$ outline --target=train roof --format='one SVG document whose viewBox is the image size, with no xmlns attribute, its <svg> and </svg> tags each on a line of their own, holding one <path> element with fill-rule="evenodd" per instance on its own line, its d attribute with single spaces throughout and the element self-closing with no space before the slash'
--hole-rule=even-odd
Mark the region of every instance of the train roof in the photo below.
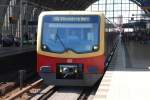
<svg viewBox="0 0 150 100">
<path fill-rule="evenodd" d="M 44 11 L 42 12 L 41 12 L 40 16 L 49 15 L 97 15 L 104 16 L 104 14 L 100 12 L 94 11 L 96 12 L 86 11 Z"/>
</svg>

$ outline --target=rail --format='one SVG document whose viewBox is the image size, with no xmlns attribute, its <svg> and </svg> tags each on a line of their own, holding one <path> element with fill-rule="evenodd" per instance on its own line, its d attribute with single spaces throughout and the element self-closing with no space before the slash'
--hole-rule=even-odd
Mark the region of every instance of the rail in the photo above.
<svg viewBox="0 0 150 100">
<path fill-rule="evenodd" d="M 39 79 L 39 80 L 24 88 L 18 92 L 12 95 L 5 100 L 12 100 L 20 96 L 24 93 L 30 90 L 30 89 L 35 87 L 43 82 L 43 79 Z"/>
</svg>

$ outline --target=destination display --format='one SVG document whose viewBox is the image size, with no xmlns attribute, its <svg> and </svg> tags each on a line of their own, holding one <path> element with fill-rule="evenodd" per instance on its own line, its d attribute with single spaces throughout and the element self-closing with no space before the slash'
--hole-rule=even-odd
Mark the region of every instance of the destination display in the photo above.
<svg viewBox="0 0 150 100">
<path fill-rule="evenodd" d="M 50 16 L 45 16 L 44 18 L 44 22 L 51 23 L 49 22 L 54 23 L 59 23 L 57 22 L 61 23 L 59 22 L 63 23 L 61 22 L 66 23 L 82 23 L 80 22 L 85 23 L 95 23 L 99 22 L 99 16 L 95 15 L 96 16 L 89 16 L 91 15 L 87 16 L 83 16 L 73 15 L 72 16 L 68 15 L 61 15 L 55 16 L 57 15 L 53 16 L 52 15 Z"/>
</svg>

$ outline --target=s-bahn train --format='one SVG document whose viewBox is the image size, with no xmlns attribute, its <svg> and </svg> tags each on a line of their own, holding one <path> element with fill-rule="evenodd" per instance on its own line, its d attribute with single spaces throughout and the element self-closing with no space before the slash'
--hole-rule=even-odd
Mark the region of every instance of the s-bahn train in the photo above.
<svg viewBox="0 0 150 100">
<path fill-rule="evenodd" d="M 42 12 L 39 16 L 38 24 L 37 39 L 37 70 L 39 74 L 46 84 L 50 85 L 67 86 L 91 86 L 95 84 L 102 76 L 104 74 L 105 70 L 109 64 L 110 61 L 116 46 L 118 33 L 115 31 L 115 27 L 111 22 L 107 20 L 104 15 L 97 12 L 74 11 L 44 11 L 46 12 Z"/>
</svg>

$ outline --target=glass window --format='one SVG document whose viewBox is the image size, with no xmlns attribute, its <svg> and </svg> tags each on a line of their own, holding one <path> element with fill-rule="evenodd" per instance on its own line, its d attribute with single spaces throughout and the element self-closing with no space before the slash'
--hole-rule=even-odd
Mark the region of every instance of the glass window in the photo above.
<svg viewBox="0 0 150 100">
<path fill-rule="evenodd" d="M 133 17 L 137 16 L 137 11 L 130 11 L 131 14 L 132 12 L 132 16 L 135 16 Z"/>
<path fill-rule="evenodd" d="M 137 5 L 133 4 L 131 4 L 130 9 L 131 10 L 137 10 Z"/>
<path fill-rule="evenodd" d="M 133 17 L 133 15 L 134 15 L 132 11 L 130 11 L 129 16 L 129 17 Z"/>
<path fill-rule="evenodd" d="M 96 3 L 92 3 L 94 4 L 98 4 L 98 1 L 94 2 Z"/>
<path fill-rule="evenodd" d="M 123 23 L 128 23 L 129 18 L 124 18 Z"/>
<path fill-rule="evenodd" d="M 99 16 L 79 16 L 75 15 L 69 16 L 65 16 L 61 15 L 63 16 L 45 16 L 43 20 L 43 24 L 42 39 L 42 49 L 45 51 L 52 52 L 56 52 L 61 53 L 70 50 L 75 52 L 78 53 L 94 52 L 93 50 L 96 45 L 97 49 L 99 45 L 99 23 L 100 19 Z"/>
<path fill-rule="evenodd" d="M 112 23 L 114 18 L 113 17 L 108 17 L 108 18 Z"/>
<path fill-rule="evenodd" d="M 123 11 L 122 15 L 124 16 L 122 17 L 128 17 L 129 15 L 129 11 Z"/>
<path fill-rule="evenodd" d="M 107 11 L 113 11 L 113 6 L 110 4 L 108 4 L 107 7 Z"/>
<path fill-rule="evenodd" d="M 108 5 L 109 4 L 112 4 L 113 2 L 113 0 L 107 0 Z"/>
<path fill-rule="evenodd" d="M 92 11 L 98 11 L 98 5 L 92 5 Z"/>
<path fill-rule="evenodd" d="M 117 23 L 118 23 L 118 18 L 114 18 L 114 22 Z"/>
<path fill-rule="evenodd" d="M 112 14 L 113 16 L 113 11 L 114 13 L 114 17 L 118 17 L 118 16 L 123 15 L 123 17 L 130 17 L 127 19 L 131 19 L 132 16 L 133 18 L 132 14 L 137 15 L 137 14 L 139 15 L 144 13 L 144 11 L 139 7 L 138 6 L 138 5 L 131 1 L 130 0 L 99 0 L 99 11 L 103 11 L 105 14 L 105 9 L 106 11 L 106 12 L 105 16 L 108 17 L 113 17 Z M 105 2 L 107 1 L 107 5 L 105 5 Z M 122 22 L 126 22 L 128 21 L 124 21 Z M 114 6 L 114 10 L 113 9 Z M 124 18 L 123 20 L 125 20 Z"/>
<path fill-rule="evenodd" d="M 114 13 L 114 17 L 119 17 L 121 15 L 121 11 L 115 11 Z"/>
<path fill-rule="evenodd" d="M 103 5 L 99 5 L 99 11 L 105 11 L 105 6 Z"/>
<path fill-rule="evenodd" d="M 128 10 L 129 12 L 129 4 L 123 4 L 122 6 L 122 10 Z"/>
<path fill-rule="evenodd" d="M 139 7 L 137 7 L 138 12 L 141 8 Z"/>
<path fill-rule="evenodd" d="M 129 0 L 122 0 L 122 3 L 129 3 Z"/>
<path fill-rule="evenodd" d="M 90 6 L 85 10 L 90 11 L 92 10 L 92 6 Z"/>
<path fill-rule="evenodd" d="M 138 9 L 137 14 L 141 14 L 141 10 L 140 12 Z"/>
<path fill-rule="evenodd" d="M 113 17 L 113 12 L 107 12 L 107 17 Z"/>
<path fill-rule="evenodd" d="M 114 0 L 114 3 L 121 3 L 121 0 Z"/>
<path fill-rule="evenodd" d="M 121 8 L 121 4 L 115 4 L 114 6 L 114 10 L 120 10 Z"/>
<path fill-rule="evenodd" d="M 106 0 L 99 0 L 99 4 L 105 4 Z"/>
</svg>

